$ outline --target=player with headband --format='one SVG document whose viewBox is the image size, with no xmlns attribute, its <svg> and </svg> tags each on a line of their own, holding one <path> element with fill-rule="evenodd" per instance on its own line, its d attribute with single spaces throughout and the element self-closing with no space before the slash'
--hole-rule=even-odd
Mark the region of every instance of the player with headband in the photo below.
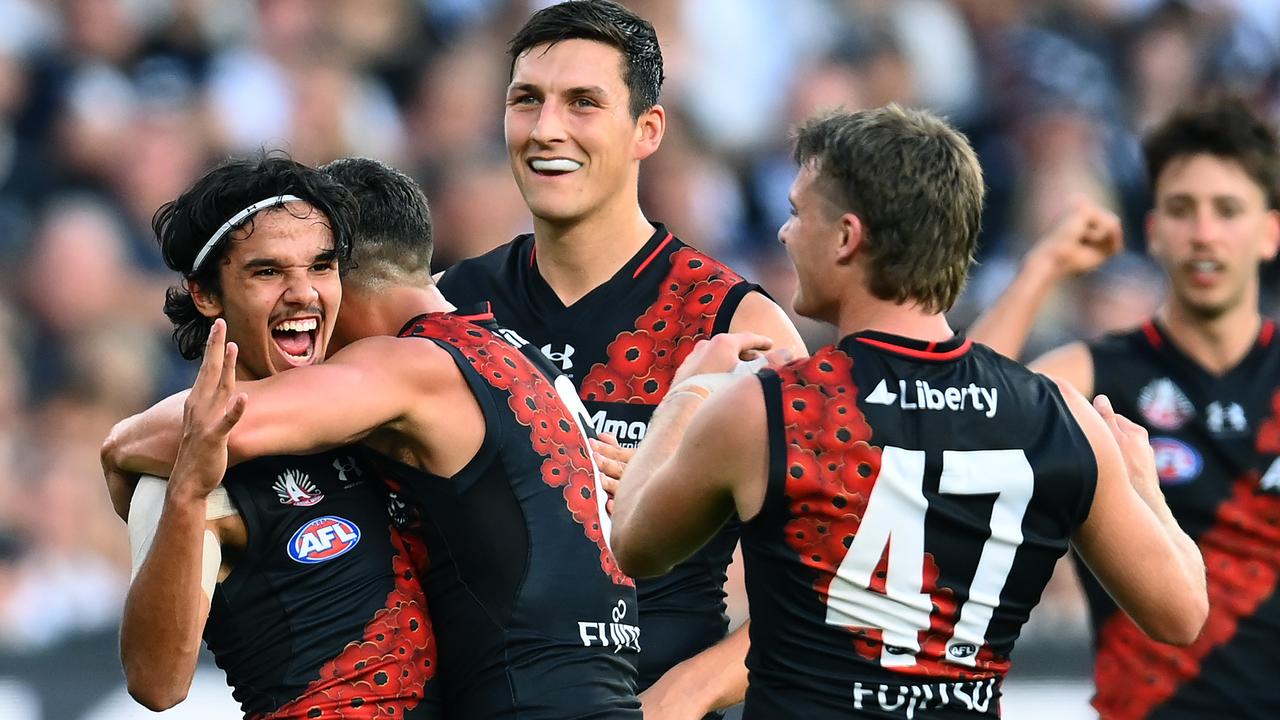
<svg viewBox="0 0 1280 720">
<path fill-rule="evenodd" d="M 207 341 L 228 342 L 226 355 L 208 356 L 186 405 L 184 441 L 170 482 L 143 478 L 133 495 L 128 512 L 135 573 L 128 595 L 121 632 L 121 655 L 131 695 L 155 711 L 182 701 L 193 675 L 202 634 L 248 718 L 372 717 L 369 713 L 417 720 L 438 717 L 433 682 L 436 650 L 422 590 L 410 557 L 415 548 L 392 525 L 375 477 L 358 448 L 347 447 L 312 456 L 264 457 L 226 470 L 226 434 L 244 409 L 243 399 L 232 402 L 227 390 L 234 380 L 253 380 L 323 360 L 341 296 L 337 265 L 349 256 L 351 199 L 343 187 L 324 174 L 281 157 L 231 161 L 213 170 L 157 213 L 154 226 L 167 265 L 183 274 L 184 287 L 170 289 L 165 305 L 179 349 L 188 360 L 199 356 Z"/>
</svg>

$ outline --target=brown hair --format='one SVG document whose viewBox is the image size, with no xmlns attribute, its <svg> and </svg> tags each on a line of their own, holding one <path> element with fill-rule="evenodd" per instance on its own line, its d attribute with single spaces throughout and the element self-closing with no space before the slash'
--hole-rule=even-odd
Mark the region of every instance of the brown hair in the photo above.
<svg viewBox="0 0 1280 720">
<path fill-rule="evenodd" d="M 1263 191 L 1269 209 L 1280 209 L 1280 148 L 1275 130 L 1250 110 L 1241 99 L 1233 97 L 1222 97 L 1207 103 L 1202 101 L 1179 109 L 1146 136 L 1143 145 L 1150 185 L 1154 193 L 1156 181 L 1163 169 L 1174 159 L 1197 154 L 1206 154 L 1236 162 Z"/>
<path fill-rule="evenodd" d="M 985 191 L 979 162 L 967 139 L 941 119 L 925 111 L 890 106 L 851 113 L 839 112 L 810 119 L 798 130 L 794 157 L 798 165 L 812 164 L 818 173 L 818 186 L 841 213 L 852 212 L 861 219 L 866 230 L 870 265 L 870 290 L 876 297 L 901 303 L 914 302 L 929 312 L 949 311 L 964 286 L 976 246 Z"/>
</svg>

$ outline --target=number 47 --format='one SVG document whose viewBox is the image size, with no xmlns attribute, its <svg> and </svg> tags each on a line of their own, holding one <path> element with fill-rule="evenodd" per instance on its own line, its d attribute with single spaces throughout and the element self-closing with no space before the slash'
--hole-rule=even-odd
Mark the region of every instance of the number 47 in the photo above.
<svg viewBox="0 0 1280 720">
<path fill-rule="evenodd" d="M 904 667 L 916 665 L 920 633 L 929 629 L 933 604 L 923 585 L 925 519 L 929 507 L 923 492 L 925 451 L 884 446 L 879 473 L 858 530 L 830 585 L 826 622 L 831 625 L 882 630 L 881 666 Z M 1034 490 L 1034 473 L 1022 449 L 944 452 L 938 493 L 961 495 L 996 494 L 990 522 L 990 535 L 984 543 L 970 590 L 945 650 L 945 659 L 960 665 L 975 666 L 977 649 L 984 644 L 986 633 L 1022 539 L 1022 520 Z M 883 593 L 870 589 L 872 576 L 888 546 L 887 574 Z"/>
</svg>

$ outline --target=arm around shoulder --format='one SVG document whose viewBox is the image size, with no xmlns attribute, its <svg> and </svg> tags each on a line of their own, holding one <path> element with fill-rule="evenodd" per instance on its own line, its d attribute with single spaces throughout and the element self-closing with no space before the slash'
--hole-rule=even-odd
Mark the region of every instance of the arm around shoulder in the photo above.
<svg viewBox="0 0 1280 720">
<path fill-rule="evenodd" d="M 433 343 L 419 339 L 378 336 L 354 342 L 321 364 L 297 368 L 242 386 L 250 401 L 244 416 L 231 433 L 228 444 L 232 463 L 266 455 L 315 453 L 359 441 L 373 431 L 407 421 L 428 405 L 441 370 L 454 366 L 448 354 Z"/>
</svg>

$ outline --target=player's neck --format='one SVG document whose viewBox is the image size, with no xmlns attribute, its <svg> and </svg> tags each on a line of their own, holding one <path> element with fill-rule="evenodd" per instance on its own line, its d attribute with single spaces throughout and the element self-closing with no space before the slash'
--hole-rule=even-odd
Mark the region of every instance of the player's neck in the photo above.
<svg viewBox="0 0 1280 720">
<path fill-rule="evenodd" d="M 1156 316 L 1174 344 L 1186 355 L 1211 374 L 1219 376 L 1239 364 L 1250 351 L 1257 337 L 1262 321 L 1256 302 L 1246 302 L 1216 318 L 1206 319 L 1196 315 L 1180 303 L 1170 299 L 1158 310 Z"/>
<path fill-rule="evenodd" d="M 342 311 L 358 315 L 365 335 L 396 335 L 410 319 L 425 313 L 448 312 L 456 309 L 442 294 L 434 283 L 424 286 L 398 286 L 349 292 L 343 297 Z"/>
<path fill-rule="evenodd" d="M 871 330 L 929 342 L 943 342 L 953 337 L 955 333 L 942 313 L 930 313 L 913 304 L 899 304 L 865 296 L 860 298 L 847 300 L 840 305 L 837 326 L 840 338 L 860 332 Z"/>
<path fill-rule="evenodd" d="M 566 307 L 571 305 L 591 291 L 606 282 L 641 249 L 653 234 L 654 228 L 637 205 L 630 204 L 612 212 L 600 213 L 570 225 L 559 225 L 535 219 L 535 260 L 538 271 Z"/>
</svg>

